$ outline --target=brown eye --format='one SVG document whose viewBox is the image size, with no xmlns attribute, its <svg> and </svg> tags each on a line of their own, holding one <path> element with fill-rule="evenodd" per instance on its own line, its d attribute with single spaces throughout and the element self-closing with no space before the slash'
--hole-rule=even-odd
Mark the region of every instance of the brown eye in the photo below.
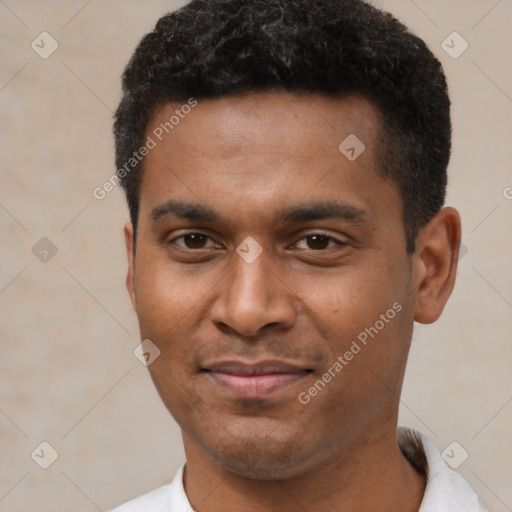
<svg viewBox="0 0 512 512">
<path fill-rule="evenodd" d="M 188 249 L 202 249 L 206 247 L 206 244 L 210 237 L 206 235 L 199 233 L 187 233 L 176 238 L 171 242 L 174 242 L 181 247 Z M 179 240 L 183 242 L 180 243 L 176 242 Z"/>
<path fill-rule="evenodd" d="M 330 239 L 331 238 L 321 235 L 311 235 L 307 237 L 306 237 L 308 245 L 309 248 L 314 249 L 326 249 L 329 243 Z"/>
<path fill-rule="evenodd" d="M 205 243 L 207 238 L 205 235 L 197 234 L 191 234 L 184 236 L 184 240 L 188 248 L 195 249 L 199 248 L 203 248 L 204 244 Z"/>
<path fill-rule="evenodd" d="M 337 247 L 341 248 L 347 244 L 345 243 L 325 234 L 312 234 L 304 237 L 297 243 L 297 247 L 300 249 L 319 251 L 330 249 Z"/>
</svg>

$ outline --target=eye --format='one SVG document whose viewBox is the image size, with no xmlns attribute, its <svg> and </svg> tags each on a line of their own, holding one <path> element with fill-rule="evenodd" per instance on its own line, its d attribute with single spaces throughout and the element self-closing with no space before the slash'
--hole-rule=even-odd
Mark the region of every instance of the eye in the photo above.
<svg viewBox="0 0 512 512">
<path fill-rule="evenodd" d="M 187 233 L 173 239 L 168 243 L 175 243 L 180 247 L 187 249 L 203 249 L 208 247 L 206 244 L 208 240 L 214 241 L 210 237 L 206 235 L 201 233 L 191 232 L 192 233 Z M 182 243 L 178 243 L 177 240 L 182 240 Z M 217 247 L 214 244 L 213 247 Z"/>
<path fill-rule="evenodd" d="M 304 247 L 299 247 L 299 243 L 304 240 L 306 241 L 307 247 L 305 247 L 306 251 L 308 249 L 316 251 L 324 250 L 332 248 L 338 246 L 344 246 L 347 244 L 325 234 L 319 234 L 311 234 L 306 236 L 299 240 L 299 242 L 296 247 L 304 249 Z"/>
</svg>

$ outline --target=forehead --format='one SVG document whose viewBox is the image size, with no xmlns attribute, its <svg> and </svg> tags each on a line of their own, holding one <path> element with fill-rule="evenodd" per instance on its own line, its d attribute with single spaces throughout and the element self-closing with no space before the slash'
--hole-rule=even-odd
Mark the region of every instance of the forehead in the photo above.
<svg viewBox="0 0 512 512">
<path fill-rule="evenodd" d="M 186 104 L 170 103 L 158 109 L 148 124 L 148 133 L 163 129 L 163 137 L 183 151 L 194 149 L 194 157 L 211 156 L 213 151 L 219 157 L 237 155 L 242 156 L 245 151 L 268 153 L 281 153 L 298 158 L 307 157 L 320 151 L 339 157 L 338 144 L 350 133 L 366 140 L 366 146 L 372 148 L 379 124 L 379 114 L 376 107 L 359 94 L 336 98 L 312 94 L 297 95 L 281 91 L 269 91 L 216 99 L 199 100 L 197 106 L 192 109 L 185 108 Z M 170 118 L 179 122 L 167 133 Z M 182 110 L 188 114 L 181 113 L 180 120 L 176 115 Z"/>
<path fill-rule="evenodd" d="M 259 220 L 275 208 L 276 203 L 292 206 L 302 199 L 327 201 L 341 198 L 354 208 L 365 210 L 374 205 L 379 188 L 391 186 L 376 172 L 375 155 L 380 116 L 375 106 L 361 96 L 353 95 L 342 98 L 332 98 L 321 95 L 300 95 L 275 91 L 199 101 L 192 109 L 176 103 L 164 105 L 154 114 L 145 134 L 156 142 L 145 159 L 141 192 L 140 213 L 149 215 L 154 208 L 170 199 L 185 200 L 213 205 L 217 202 L 224 208 L 236 209 L 241 217 L 258 212 Z"/>
</svg>

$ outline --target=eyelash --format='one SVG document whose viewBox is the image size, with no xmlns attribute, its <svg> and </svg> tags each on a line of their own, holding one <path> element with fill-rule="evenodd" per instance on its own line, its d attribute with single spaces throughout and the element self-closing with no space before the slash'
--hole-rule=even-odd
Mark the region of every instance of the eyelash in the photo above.
<svg viewBox="0 0 512 512">
<path fill-rule="evenodd" d="M 311 233 L 300 238 L 299 242 L 308 238 L 311 237 L 317 236 L 325 238 L 330 242 L 334 242 L 335 246 L 343 247 L 348 244 L 333 237 L 321 232 L 316 233 Z M 188 232 L 169 240 L 168 244 L 174 243 L 178 240 L 193 235 L 199 235 L 211 240 L 213 239 L 209 236 L 200 232 Z M 193 249 L 177 244 L 176 245 L 182 249 L 190 251 L 198 251 L 203 250 L 208 248 Z M 316 249 L 303 249 L 315 252 L 319 252 L 326 251 L 333 248 L 333 247 L 328 248 L 315 250 Z"/>
</svg>

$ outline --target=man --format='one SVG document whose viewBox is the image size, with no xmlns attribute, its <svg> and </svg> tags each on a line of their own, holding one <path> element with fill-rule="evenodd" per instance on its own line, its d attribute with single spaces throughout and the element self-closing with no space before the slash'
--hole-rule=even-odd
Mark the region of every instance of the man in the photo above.
<svg viewBox="0 0 512 512">
<path fill-rule="evenodd" d="M 123 76 L 123 97 L 115 117 L 116 165 L 127 196 L 131 220 L 124 228 L 129 265 L 127 285 L 138 319 L 149 371 L 161 398 L 181 428 L 187 460 L 172 483 L 117 508 L 117 512 L 138 511 L 336 511 L 468 512 L 486 510 L 464 478 L 447 468 L 433 443 L 416 431 L 397 427 L 398 406 L 414 322 L 432 323 L 440 316 L 454 285 L 461 231 L 458 211 L 443 207 L 450 147 L 450 106 L 443 69 L 424 43 L 391 16 L 359 0 L 195 0 L 163 18 L 138 46 Z"/>
</svg>

